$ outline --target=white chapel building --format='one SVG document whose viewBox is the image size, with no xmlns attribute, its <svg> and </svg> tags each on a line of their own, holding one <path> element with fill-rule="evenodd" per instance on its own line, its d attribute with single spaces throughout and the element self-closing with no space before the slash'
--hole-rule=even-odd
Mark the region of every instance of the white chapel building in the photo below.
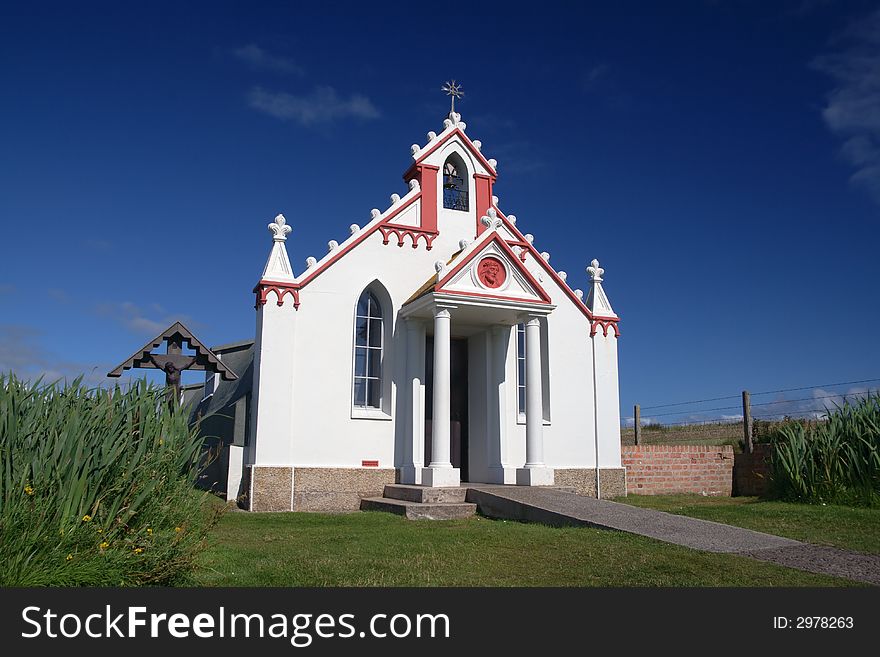
<svg viewBox="0 0 880 657">
<path fill-rule="evenodd" d="M 281 214 L 270 225 L 272 249 L 256 288 L 256 341 L 231 346 L 232 353 L 247 349 L 247 417 L 237 419 L 243 438 L 229 445 L 225 460 L 228 498 L 239 497 L 250 511 L 356 510 L 362 497 L 380 495 L 385 484 L 402 483 L 448 488 L 470 482 L 531 486 L 566 485 L 585 495 L 608 497 L 625 494 L 625 470 L 621 467 L 617 352 L 618 320 L 602 287 L 602 270 L 595 259 L 585 271 L 585 295 L 563 271 L 556 271 L 515 216 L 501 211 L 494 190 L 497 162 L 483 155 L 480 141 L 471 139 L 459 114 L 451 111 L 440 134 L 429 132 L 425 146 L 412 145 L 412 164 L 403 176 L 409 190 L 402 196 L 392 193 L 390 208 L 373 210 L 366 226 L 353 225 L 345 242 L 330 241 L 322 259 L 309 258 L 303 271 L 295 274 L 284 245 L 292 229 Z"/>
</svg>

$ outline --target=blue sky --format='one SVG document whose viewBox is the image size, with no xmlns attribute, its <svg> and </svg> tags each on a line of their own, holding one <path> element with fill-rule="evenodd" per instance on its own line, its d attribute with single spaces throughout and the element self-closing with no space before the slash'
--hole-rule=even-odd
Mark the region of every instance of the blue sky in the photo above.
<svg viewBox="0 0 880 657">
<path fill-rule="evenodd" d="M 439 131 L 448 106 L 439 86 L 454 76 L 467 92 L 459 107 L 470 133 L 500 165 L 496 194 L 575 287 L 587 288 L 585 268 L 595 256 L 606 270 L 605 288 L 623 323 L 619 347 L 622 408 L 736 394 L 743 387 L 758 391 L 880 378 L 878 278 L 880 269 L 880 10 L 871 2 L 483 3 L 469 6 L 369 3 L 7 3 L 0 10 L 0 85 L 3 95 L 0 129 L 0 370 L 57 376 L 86 372 L 94 381 L 176 318 L 211 345 L 254 336 L 253 287 L 271 247 L 265 223 L 282 211 L 294 229 L 287 245 L 297 272 L 308 255 L 321 256 L 329 239 L 343 240 L 351 223 L 366 224 L 371 207 L 385 208 L 392 192 L 403 193 L 410 143 L 424 143 L 427 130 Z M 826 394 L 874 387 L 877 383 L 821 390 Z"/>
</svg>

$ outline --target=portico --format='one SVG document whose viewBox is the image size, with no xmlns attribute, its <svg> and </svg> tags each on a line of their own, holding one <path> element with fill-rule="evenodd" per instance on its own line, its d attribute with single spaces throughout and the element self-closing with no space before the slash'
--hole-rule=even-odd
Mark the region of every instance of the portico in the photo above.
<svg viewBox="0 0 880 657">
<path fill-rule="evenodd" d="M 472 459 L 469 481 L 529 485 L 553 485 L 553 470 L 544 463 L 544 436 L 541 346 L 541 318 L 546 318 L 555 307 L 542 301 L 537 303 L 448 294 L 431 293 L 403 307 L 401 314 L 406 323 L 407 345 L 407 436 L 401 482 L 434 487 L 453 487 L 461 484 L 461 468 L 453 466 L 451 408 L 451 344 L 453 337 L 467 340 L 474 355 L 469 383 L 482 384 L 479 391 L 467 390 L 468 398 L 485 401 L 479 408 L 472 408 L 468 422 L 469 451 L 461 457 Z M 508 398 L 517 387 L 517 381 L 509 374 L 515 371 L 516 352 L 512 340 L 516 324 L 525 324 L 525 462 L 515 463 L 508 457 L 511 437 L 507 428 L 510 412 Z M 432 381 L 426 380 L 425 349 L 429 333 L 433 334 Z M 433 420 L 429 423 L 430 436 L 426 441 L 425 405 L 430 398 Z"/>
</svg>

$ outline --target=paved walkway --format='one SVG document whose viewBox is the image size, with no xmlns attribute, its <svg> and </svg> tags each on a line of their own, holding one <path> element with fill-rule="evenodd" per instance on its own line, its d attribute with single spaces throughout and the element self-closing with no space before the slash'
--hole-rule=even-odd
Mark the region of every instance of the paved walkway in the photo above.
<svg viewBox="0 0 880 657">
<path fill-rule="evenodd" d="M 476 503 L 482 514 L 491 517 L 536 522 L 552 525 L 577 525 L 624 531 L 699 550 L 735 554 L 798 569 L 880 585 L 880 556 L 808 544 L 790 539 L 738 527 L 577 495 L 559 489 L 475 484 L 468 484 L 467 501 Z"/>
</svg>

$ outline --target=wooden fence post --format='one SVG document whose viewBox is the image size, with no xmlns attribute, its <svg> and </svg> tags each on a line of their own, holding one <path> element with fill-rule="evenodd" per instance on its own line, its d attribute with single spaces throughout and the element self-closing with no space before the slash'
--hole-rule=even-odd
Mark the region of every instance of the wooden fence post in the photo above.
<svg viewBox="0 0 880 657">
<path fill-rule="evenodd" d="M 745 390 L 742 393 L 743 415 L 744 449 L 746 453 L 751 454 L 753 451 L 753 443 L 752 439 L 753 427 L 753 421 L 752 417 L 749 391 Z"/>
<path fill-rule="evenodd" d="M 640 413 L 640 405 L 636 404 L 634 407 L 634 444 L 639 446 L 641 436 Z"/>
</svg>

